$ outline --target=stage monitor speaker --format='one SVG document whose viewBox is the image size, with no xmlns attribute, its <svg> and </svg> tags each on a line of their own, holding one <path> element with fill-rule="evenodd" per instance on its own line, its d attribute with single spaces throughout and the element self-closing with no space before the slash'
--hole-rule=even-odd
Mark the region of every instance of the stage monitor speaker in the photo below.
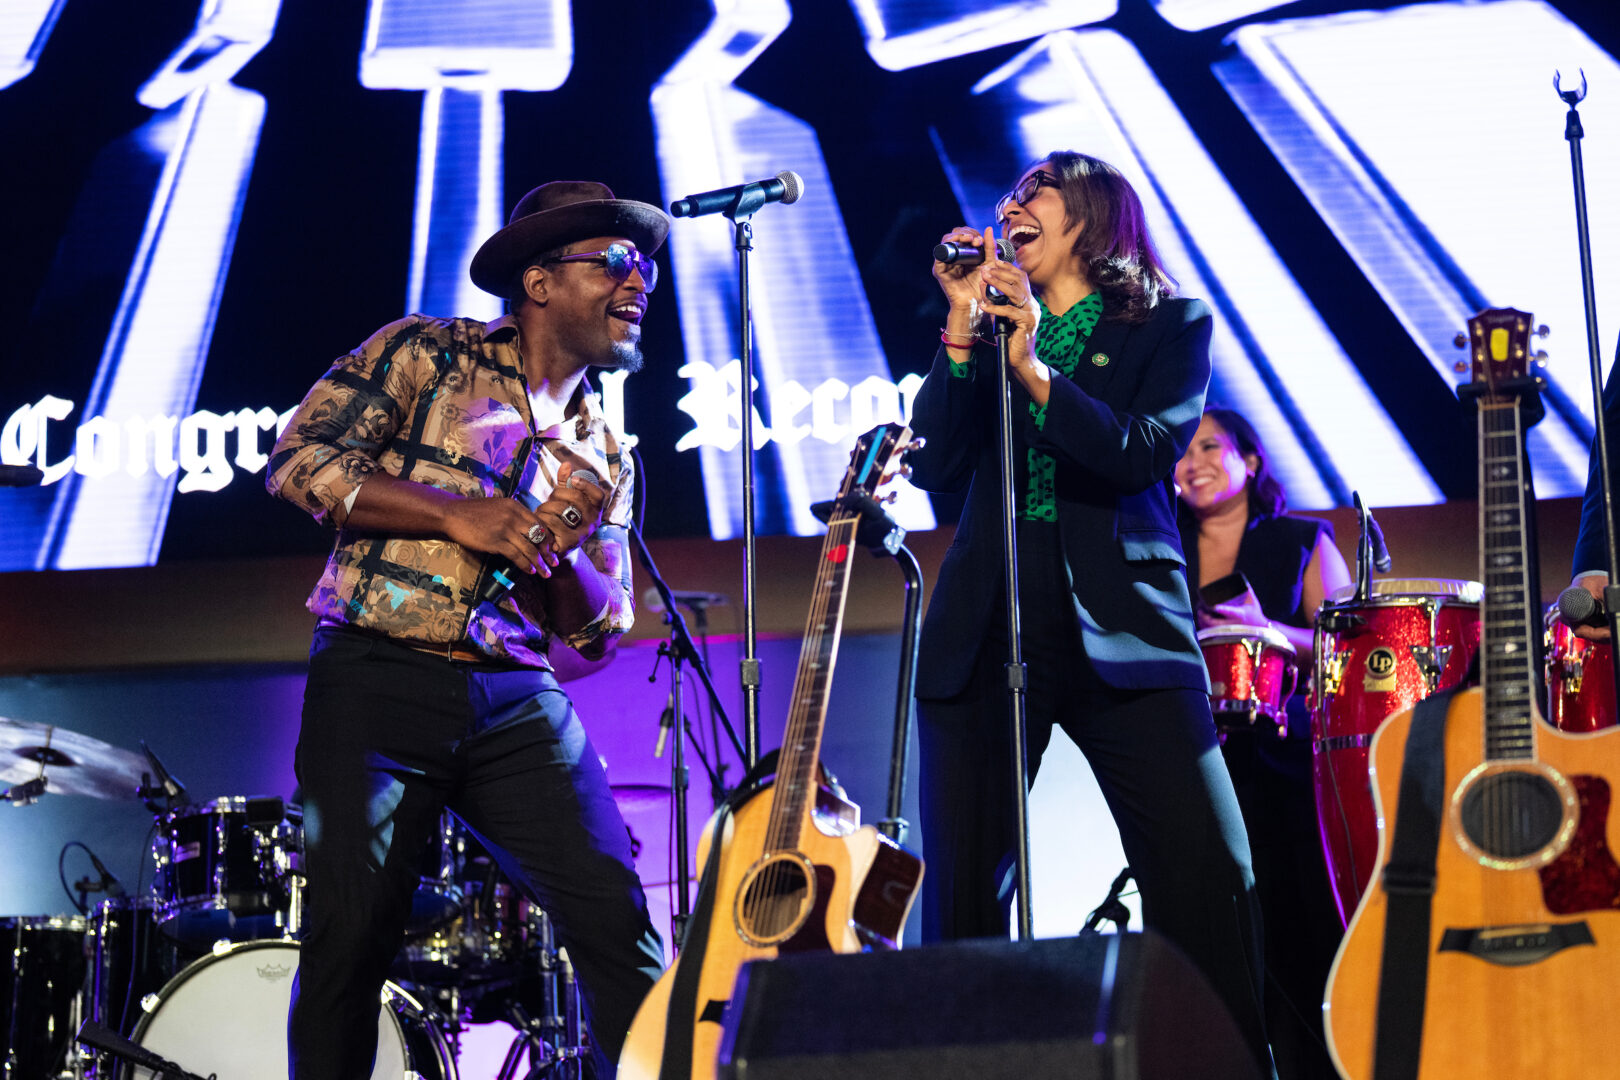
<svg viewBox="0 0 1620 1080">
<path fill-rule="evenodd" d="M 1146 932 L 1017 942 L 971 941 L 892 952 L 848 955 L 798 954 L 743 965 L 726 1016 L 718 1061 L 722 1080 L 1059 1080 L 1257 1080 L 1260 1074 L 1232 1018 L 1192 962 L 1160 936 Z"/>
</svg>

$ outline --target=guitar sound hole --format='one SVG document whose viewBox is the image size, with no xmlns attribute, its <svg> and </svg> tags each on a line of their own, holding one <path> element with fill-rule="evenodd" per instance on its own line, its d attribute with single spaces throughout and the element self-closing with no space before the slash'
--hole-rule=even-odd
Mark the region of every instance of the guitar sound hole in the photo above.
<svg viewBox="0 0 1620 1080">
<path fill-rule="evenodd" d="M 793 859 L 777 858 L 759 867 L 740 895 L 738 906 L 739 920 L 749 937 L 757 941 L 774 941 L 794 931 L 809 903 L 811 884 L 802 865 Z"/>
<path fill-rule="evenodd" d="M 1558 789 L 1543 775 L 1525 771 L 1506 771 L 1481 778 L 1465 795 L 1461 808 L 1461 821 L 1464 831 L 1475 846 L 1489 856 L 1500 859 L 1520 859 L 1533 854 L 1553 842 L 1562 823 L 1563 805 Z"/>
</svg>

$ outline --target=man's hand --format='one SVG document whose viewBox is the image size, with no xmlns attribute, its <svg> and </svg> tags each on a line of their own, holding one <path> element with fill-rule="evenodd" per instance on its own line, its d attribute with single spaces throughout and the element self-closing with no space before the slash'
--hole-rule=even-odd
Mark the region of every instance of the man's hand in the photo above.
<svg viewBox="0 0 1620 1080">
<path fill-rule="evenodd" d="M 444 507 L 443 528 L 447 538 L 470 550 L 502 556 L 523 572 L 547 577 L 560 560 L 547 535 L 538 546 L 531 540 L 530 533 L 537 525 L 549 532 L 551 526 L 535 512 L 530 511 L 514 498 L 459 498 Z"/>
<path fill-rule="evenodd" d="M 1595 574 L 1578 578 L 1572 583 L 1576 587 L 1583 588 L 1602 603 L 1604 590 L 1608 583 L 1607 575 Z M 1572 628 L 1576 636 L 1589 641 L 1606 642 L 1610 640 L 1610 632 L 1606 624 L 1599 627 L 1589 627 L 1585 626 Z"/>
<path fill-rule="evenodd" d="M 571 462 L 564 462 L 559 468 L 557 486 L 549 498 L 538 507 L 536 514 L 549 534 L 541 547 L 557 555 L 565 556 L 580 546 L 599 526 L 607 494 L 595 472 L 581 468 L 576 470 Z"/>
</svg>

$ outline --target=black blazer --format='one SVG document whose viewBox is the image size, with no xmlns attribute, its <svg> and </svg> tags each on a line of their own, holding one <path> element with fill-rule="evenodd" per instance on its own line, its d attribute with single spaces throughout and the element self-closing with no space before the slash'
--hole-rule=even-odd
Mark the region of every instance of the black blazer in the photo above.
<svg viewBox="0 0 1620 1080">
<path fill-rule="evenodd" d="M 1208 676 L 1197 646 L 1170 476 L 1200 423 L 1210 372 L 1211 311 L 1201 300 L 1163 300 L 1146 323 L 1134 326 L 1105 319 L 1097 325 L 1072 380 L 1054 373 L 1043 429 L 1036 427 L 1015 381 L 1013 421 L 1022 425 L 1022 442 L 1055 458 L 1058 523 L 1085 654 L 1106 682 L 1121 689 L 1184 688 L 1208 691 Z M 980 345 L 973 378 L 954 378 L 942 347 L 914 402 L 912 428 L 928 445 L 910 456 L 913 484 L 944 493 L 969 486 L 966 502 L 924 620 L 916 683 L 918 698 L 949 698 L 965 688 L 990 620 L 1004 617 L 996 607 L 1002 570 L 996 352 Z"/>
<path fill-rule="evenodd" d="M 1589 459 L 1589 478 L 1583 501 L 1578 533 L 1573 555 L 1572 575 L 1587 571 L 1608 572 L 1608 556 L 1603 520 L 1603 507 L 1599 461 L 1595 437 Z M 1617 345 L 1616 355 L 1604 385 L 1602 398 L 1605 427 L 1609 444 L 1611 476 L 1620 484 L 1620 345 Z"/>
</svg>

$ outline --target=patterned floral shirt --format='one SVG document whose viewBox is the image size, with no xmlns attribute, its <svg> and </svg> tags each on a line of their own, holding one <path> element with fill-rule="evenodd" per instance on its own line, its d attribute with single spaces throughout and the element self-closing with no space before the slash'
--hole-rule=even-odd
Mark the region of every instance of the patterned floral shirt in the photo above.
<svg viewBox="0 0 1620 1080">
<path fill-rule="evenodd" d="M 1044 301 L 1037 298 L 1040 310 L 1035 349 L 1037 358 L 1065 377 L 1072 378 L 1087 343 L 1103 313 L 1103 302 L 1100 293 L 1093 292 L 1075 304 L 1061 316 L 1053 316 Z M 1021 519 L 1035 521 L 1056 521 L 1055 479 L 1056 463 L 1050 455 L 1029 447 L 1027 451 L 1025 497 L 1016 512 Z M 963 363 L 950 362 L 952 375 L 958 377 L 972 377 L 975 369 L 976 354 Z M 1044 426 L 1046 409 L 1030 400 L 1029 409 L 1037 427 Z"/>
<path fill-rule="evenodd" d="M 446 539 L 363 534 L 344 528 L 350 495 L 378 469 L 468 497 L 508 497 L 521 485 L 541 502 L 548 498 L 562 462 L 595 472 L 610 489 L 603 511 L 603 526 L 628 526 L 634 477 L 631 462 L 600 415 L 598 399 L 583 382 L 569 419 L 537 433 L 522 368 L 516 324 L 508 316 L 490 323 L 413 315 L 384 327 L 331 367 L 302 401 L 273 450 L 266 478 L 269 491 L 339 528 L 334 549 L 307 605 L 319 617 L 381 632 L 411 645 L 468 649 L 497 660 L 549 668 L 545 653 L 551 639 L 539 577 L 518 575 L 518 585 L 497 603 L 479 603 L 476 596 L 493 559 Z M 621 533 L 599 528 L 581 549 L 617 585 L 609 602 L 588 625 L 561 638 L 570 646 L 592 655 L 632 626 L 633 611 L 629 561 Z"/>
</svg>

